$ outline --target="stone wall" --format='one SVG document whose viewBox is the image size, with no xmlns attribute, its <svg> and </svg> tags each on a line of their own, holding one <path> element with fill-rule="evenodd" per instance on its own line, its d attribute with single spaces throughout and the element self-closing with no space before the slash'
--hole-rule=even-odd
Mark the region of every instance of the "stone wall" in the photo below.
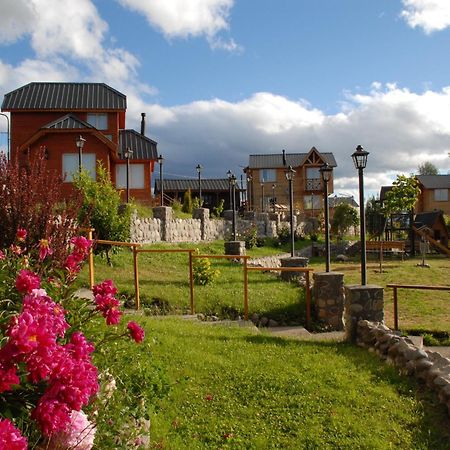
<svg viewBox="0 0 450 450">
<path fill-rule="evenodd" d="M 415 346 L 409 338 L 400 336 L 381 323 L 360 320 L 357 324 L 356 337 L 356 343 L 360 346 L 367 348 L 377 354 L 388 363 L 395 366 L 403 373 L 414 377 L 428 388 L 436 392 L 440 402 L 445 404 L 450 415 L 450 359 L 444 357 L 437 352 L 427 351 Z"/>
</svg>

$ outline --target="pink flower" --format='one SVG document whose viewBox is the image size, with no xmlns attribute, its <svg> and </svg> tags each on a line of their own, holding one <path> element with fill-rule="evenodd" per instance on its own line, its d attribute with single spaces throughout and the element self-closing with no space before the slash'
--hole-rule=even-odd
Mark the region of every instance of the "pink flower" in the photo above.
<svg viewBox="0 0 450 450">
<path fill-rule="evenodd" d="M 92 244 L 92 241 L 82 236 L 76 236 L 78 237 L 73 237 L 70 242 L 74 245 L 74 251 L 86 255 L 90 248 Z"/>
<path fill-rule="evenodd" d="M 21 270 L 16 280 L 15 286 L 18 291 L 23 294 L 27 293 L 31 293 L 32 290 L 40 288 L 40 277 L 31 271 L 27 270 Z"/>
<path fill-rule="evenodd" d="M 22 242 L 24 242 L 27 236 L 27 232 L 25 229 L 19 228 L 16 233 L 16 237 L 17 241 Z"/>
<path fill-rule="evenodd" d="M 5 253 L 1 250 L 0 251 L 0 260 L 4 260 L 6 257 Z"/>
<path fill-rule="evenodd" d="M 79 450 L 91 450 L 93 446 L 96 430 L 95 425 L 90 422 L 83 411 L 77 411 L 73 410 L 70 415 L 70 422 L 66 430 L 61 432 L 55 433 L 51 438 L 48 449 L 51 450 L 63 450 L 71 448 Z"/>
<path fill-rule="evenodd" d="M 16 255 L 20 255 L 22 252 L 22 248 L 16 245 L 12 244 L 11 243 L 10 249 L 12 253 Z"/>
<path fill-rule="evenodd" d="M 7 419 L 0 419 L 0 450 L 27 450 L 27 439 L 21 435 L 20 431 Z"/>
<path fill-rule="evenodd" d="M 128 331 L 129 329 L 130 336 L 134 339 L 136 343 L 140 343 L 144 340 L 145 336 L 145 333 L 143 329 L 140 325 L 133 321 L 130 321 L 127 326 Z"/>
<path fill-rule="evenodd" d="M 119 309 L 120 304 L 117 299 L 110 295 L 104 295 L 98 294 L 95 296 L 96 310 L 101 312 L 106 319 L 107 325 L 114 325 L 119 324 L 122 313 Z"/>
<path fill-rule="evenodd" d="M 17 375 L 17 371 L 15 365 L 11 365 L 3 364 L 0 360 L 0 393 L 6 391 L 11 390 L 12 386 L 20 384 L 20 380 Z"/>
<path fill-rule="evenodd" d="M 95 296 L 99 295 L 104 296 L 110 295 L 113 296 L 117 293 L 117 289 L 114 285 L 113 281 L 109 279 L 110 280 L 105 280 L 101 283 L 98 284 L 94 286 L 92 290 L 94 295 Z"/>
<path fill-rule="evenodd" d="M 31 415 L 32 418 L 37 421 L 43 433 L 47 436 L 49 436 L 56 432 L 63 431 L 67 426 L 70 421 L 70 410 L 66 403 L 54 399 L 46 399 L 45 394 L 39 401 L 37 406 L 33 411 Z"/>
<path fill-rule="evenodd" d="M 53 255 L 53 250 L 51 249 L 49 245 L 50 241 L 47 239 L 41 239 L 39 243 L 39 260 L 42 261 L 49 255 Z"/>
</svg>

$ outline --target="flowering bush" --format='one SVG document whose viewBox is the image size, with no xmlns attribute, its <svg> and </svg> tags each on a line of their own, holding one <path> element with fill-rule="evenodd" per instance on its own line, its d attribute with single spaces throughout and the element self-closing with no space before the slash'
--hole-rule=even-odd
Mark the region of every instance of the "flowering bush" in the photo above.
<svg viewBox="0 0 450 450">
<path fill-rule="evenodd" d="M 73 296 L 73 284 L 92 243 L 84 237 L 72 237 L 67 257 L 60 267 L 49 260 L 53 252 L 50 239 L 40 239 L 36 245 L 26 248 L 27 230 L 17 229 L 15 242 L 7 249 L 0 252 L 0 416 L 0 449 L 25 449 L 30 445 L 56 450 L 74 448 L 88 450 L 93 446 L 96 427 L 93 419 L 98 408 L 99 377 L 97 368 L 93 362 L 93 352 L 105 344 L 126 336 L 140 344 L 144 339 L 144 330 L 132 320 L 123 331 L 118 328 L 122 314 L 119 303 L 115 297 L 117 290 L 110 279 L 93 287 L 94 303 Z M 106 319 L 107 330 L 101 333 L 93 333 L 89 324 L 101 315 Z M 90 333 L 89 339 L 84 332 Z"/>
</svg>

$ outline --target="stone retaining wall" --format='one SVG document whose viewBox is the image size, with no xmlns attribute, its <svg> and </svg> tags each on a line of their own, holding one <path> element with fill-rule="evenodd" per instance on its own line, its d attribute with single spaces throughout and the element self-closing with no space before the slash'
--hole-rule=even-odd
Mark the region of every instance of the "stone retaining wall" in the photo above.
<svg viewBox="0 0 450 450">
<path fill-rule="evenodd" d="M 406 337 L 399 336 L 393 331 L 383 324 L 375 322 L 370 322 L 366 320 L 360 320 L 357 324 L 357 345 L 367 348 L 377 354 L 389 364 L 396 366 L 401 373 L 413 376 L 420 382 L 437 393 L 440 402 L 445 404 L 450 415 L 450 359 L 446 358 L 435 352 L 423 350 L 413 345 L 412 341 Z"/>
</svg>

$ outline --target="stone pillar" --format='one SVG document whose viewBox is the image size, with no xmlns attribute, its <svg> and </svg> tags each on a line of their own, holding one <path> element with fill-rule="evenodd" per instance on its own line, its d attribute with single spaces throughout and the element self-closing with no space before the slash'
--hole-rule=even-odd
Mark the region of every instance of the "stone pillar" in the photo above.
<svg viewBox="0 0 450 450">
<path fill-rule="evenodd" d="M 305 257 L 296 257 L 292 257 L 280 258 L 281 267 L 307 267 L 309 259 Z M 284 281 L 290 281 L 298 279 L 304 278 L 304 272 L 288 271 L 281 271 L 281 279 Z"/>
<path fill-rule="evenodd" d="M 335 272 L 315 272 L 313 275 L 314 284 L 313 289 L 313 295 L 316 307 L 317 319 L 331 331 L 338 331 L 343 330 L 344 326 L 343 318 L 344 306 L 344 293 L 343 274 Z"/>
<path fill-rule="evenodd" d="M 172 221 L 173 213 L 172 208 L 163 206 L 153 207 L 153 218 L 161 220 L 161 241 L 168 241 L 170 237 L 170 222 Z"/>
<path fill-rule="evenodd" d="M 209 209 L 205 208 L 197 208 L 193 210 L 193 219 L 196 219 L 201 221 L 200 230 L 201 228 L 201 240 L 206 240 L 206 222 L 209 221 L 209 213 L 210 213 Z"/>
<path fill-rule="evenodd" d="M 384 288 L 374 285 L 349 285 L 345 287 L 345 327 L 346 339 L 352 342 L 356 342 L 356 334 L 357 324 L 359 320 L 367 320 L 373 322 L 384 323 Z"/>
<path fill-rule="evenodd" d="M 244 255 L 246 254 L 245 243 L 244 241 L 226 241 L 224 244 L 225 255 L 234 255 L 239 256 Z"/>
</svg>

